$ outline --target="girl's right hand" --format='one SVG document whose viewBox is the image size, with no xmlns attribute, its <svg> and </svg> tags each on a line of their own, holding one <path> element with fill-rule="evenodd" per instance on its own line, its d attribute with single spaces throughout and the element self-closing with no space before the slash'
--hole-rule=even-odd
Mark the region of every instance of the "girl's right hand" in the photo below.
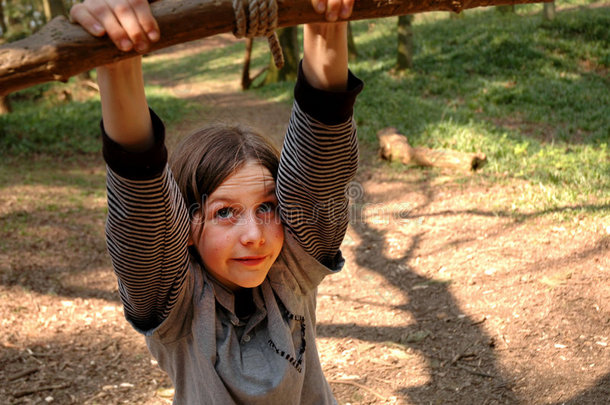
<svg viewBox="0 0 610 405">
<path fill-rule="evenodd" d="M 107 33 L 118 49 L 127 52 L 133 49 L 142 54 L 149 49 L 151 43 L 158 41 L 160 34 L 158 25 L 151 12 L 149 4 L 146 0 L 86 0 L 82 3 L 76 4 L 70 9 L 70 16 L 73 22 L 79 23 L 87 31 L 94 36 L 100 37 Z"/>
<path fill-rule="evenodd" d="M 335 22 L 339 20 L 346 20 L 351 16 L 353 9 L 355 0 L 310 0 L 315 11 L 320 14 L 325 14 L 327 22 Z"/>
</svg>

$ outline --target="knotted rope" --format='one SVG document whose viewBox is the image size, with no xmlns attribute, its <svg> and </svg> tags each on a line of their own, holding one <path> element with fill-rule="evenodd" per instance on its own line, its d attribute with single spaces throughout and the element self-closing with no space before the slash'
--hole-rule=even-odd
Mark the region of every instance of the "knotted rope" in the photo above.
<svg viewBox="0 0 610 405">
<path fill-rule="evenodd" d="M 263 36 L 267 37 L 269 45 L 276 66 L 279 70 L 284 64 L 284 58 L 277 34 L 275 33 L 278 23 L 278 6 L 276 0 L 233 0 L 233 6 L 236 24 L 235 26 L 234 35 L 238 38 L 246 37 L 251 38 Z M 247 3 L 247 8 L 244 3 Z"/>
</svg>

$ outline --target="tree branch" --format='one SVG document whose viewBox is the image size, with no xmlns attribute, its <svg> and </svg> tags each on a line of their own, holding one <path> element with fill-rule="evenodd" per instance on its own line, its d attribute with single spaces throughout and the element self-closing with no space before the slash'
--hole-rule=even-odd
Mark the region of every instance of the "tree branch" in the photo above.
<svg viewBox="0 0 610 405">
<path fill-rule="evenodd" d="M 38 32 L 22 40 L 6 44 L 0 47 L 0 96 L 40 83 L 56 80 L 65 81 L 70 77 L 98 66 L 120 60 L 135 55 L 135 51 L 126 53 L 119 51 L 107 37 L 95 38 L 84 31 L 79 25 L 73 24 L 63 17 L 56 17 Z M 151 51 L 225 32 L 232 32 L 234 27 L 234 14 L 231 0 L 162 0 L 151 5 L 153 14 L 157 19 L 162 34 L 159 42 L 153 44 Z M 495 5 L 539 2 L 542 0 L 358 0 L 350 20 L 355 20 L 394 16 L 430 11 L 450 11 L 459 12 L 465 9 Z M 278 0 L 278 27 L 292 26 L 307 23 L 324 21 L 324 16 L 316 14 L 308 0 Z"/>
</svg>

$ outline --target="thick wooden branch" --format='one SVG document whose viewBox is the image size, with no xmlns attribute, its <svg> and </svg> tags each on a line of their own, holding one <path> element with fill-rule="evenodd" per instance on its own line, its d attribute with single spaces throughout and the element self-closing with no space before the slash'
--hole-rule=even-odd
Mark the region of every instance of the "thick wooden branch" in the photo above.
<svg viewBox="0 0 610 405">
<path fill-rule="evenodd" d="M 485 165 L 487 161 L 485 154 L 481 153 L 466 153 L 452 150 L 442 149 L 433 149 L 421 147 L 412 147 L 405 136 L 398 133 L 395 128 L 390 127 L 381 130 L 377 133 L 380 149 L 380 156 L 384 159 L 391 161 L 398 161 L 406 165 L 413 165 L 427 167 L 434 167 L 445 168 L 462 171 L 476 171 Z"/>
<path fill-rule="evenodd" d="M 70 77 L 98 66 L 129 57 L 135 53 L 124 53 L 118 50 L 108 38 L 96 38 L 88 34 L 79 26 L 71 23 L 62 17 L 57 17 L 35 34 L 20 41 L 6 44 L 0 47 L 0 96 L 40 83 L 54 80 L 65 81 Z M 151 5 L 153 13 L 157 19 L 161 30 L 161 39 L 151 50 L 161 49 L 172 45 L 226 32 L 232 32 L 234 27 L 234 14 L 231 0 L 162 0 Z M 450 11 L 459 12 L 465 9 L 494 5 L 541 2 L 546 0 L 357 0 L 351 20 L 378 18 L 430 11 Z M 324 17 L 314 12 L 310 0 L 278 0 L 280 27 L 323 21 Z"/>
</svg>

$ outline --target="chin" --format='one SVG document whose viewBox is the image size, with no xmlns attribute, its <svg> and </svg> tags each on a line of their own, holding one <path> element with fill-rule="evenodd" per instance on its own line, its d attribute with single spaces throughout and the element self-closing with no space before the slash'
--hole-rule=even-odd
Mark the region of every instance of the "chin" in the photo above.
<svg viewBox="0 0 610 405">
<path fill-rule="evenodd" d="M 257 280 L 250 280 L 239 283 L 239 286 L 243 288 L 255 288 L 261 285 L 266 277 L 261 278 L 263 279 Z"/>
</svg>

